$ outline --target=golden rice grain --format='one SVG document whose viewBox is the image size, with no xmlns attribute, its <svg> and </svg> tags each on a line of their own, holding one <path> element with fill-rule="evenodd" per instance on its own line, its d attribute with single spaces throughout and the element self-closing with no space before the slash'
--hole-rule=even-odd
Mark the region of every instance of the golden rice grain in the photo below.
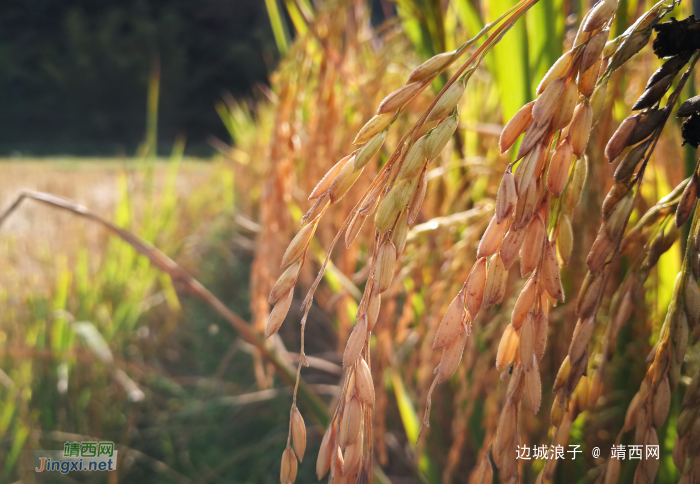
<svg viewBox="0 0 700 484">
<path fill-rule="evenodd" d="M 377 154 L 385 142 L 387 131 L 382 131 L 376 135 L 361 147 L 355 157 L 353 168 L 355 172 L 365 167 L 369 161 Z"/>
<path fill-rule="evenodd" d="M 588 407 L 592 407 L 595 405 L 602 394 L 603 389 L 603 385 L 601 373 L 603 368 L 599 367 L 590 382 L 588 397 Z"/>
<path fill-rule="evenodd" d="M 517 157 L 518 159 L 522 158 L 533 149 L 536 145 L 540 143 L 543 137 L 547 132 L 550 124 L 546 122 L 542 124 L 532 123 L 526 130 L 519 148 Z"/>
<path fill-rule="evenodd" d="M 279 299 L 270 313 L 266 326 L 266 331 L 265 336 L 268 338 L 277 332 L 281 326 L 290 308 L 293 297 L 293 288 L 288 290 L 288 292 Z"/>
<path fill-rule="evenodd" d="M 396 202 L 396 191 L 392 189 L 387 194 L 380 203 L 375 216 L 375 225 L 380 234 L 387 232 L 393 225 L 399 215 L 400 210 L 401 210 Z"/>
<path fill-rule="evenodd" d="M 528 313 L 531 310 L 536 298 L 537 292 L 537 285 L 535 277 L 530 277 L 524 286 L 514 306 L 511 319 L 511 323 L 515 329 L 519 329 L 523 323 Z"/>
<path fill-rule="evenodd" d="M 538 361 L 539 361 L 543 358 L 546 347 L 548 332 L 548 322 L 546 314 L 541 310 L 534 316 L 534 341 L 535 355 Z"/>
<path fill-rule="evenodd" d="M 378 252 L 374 278 L 375 287 L 374 288 L 377 294 L 381 294 L 388 289 L 393 279 L 394 269 L 397 257 L 396 249 L 393 243 L 387 240 L 380 248 Z"/>
<path fill-rule="evenodd" d="M 455 55 L 455 51 L 451 51 L 435 55 L 418 66 L 409 76 L 406 82 L 408 83 L 418 81 L 422 81 L 436 74 L 446 66 Z"/>
<path fill-rule="evenodd" d="M 424 83 L 419 82 L 410 82 L 390 94 L 381 102 L 377 111 L 378 115 L 389 113 L 393 114 L 410 101 L 418 94 Z"/>
<path fill-rule="evenodd" d="M 573 154 L 578 157 L 581 157 L 588 142 L 592 123 L 592 110 L 588 101 L 589 100 L 585 100 L 577 106 L 574 112 L 569 131 L 569 135 L 571 138 L 571 145 Z"/>
<path fill-rule="evenodd" d="M 574 57 L 574 51 L 569 51 L 564 54 L 556 61 L 545 75 L 538 86 L 536 91 L 538 95 L 541 95 L 553 80 L 560 78 L 565 77 L 572 65 Z"/>
<path fill-rule="evenodd" d="M 585 411 L 588 407 L 589 395 L 589 380 L 587 376 L 583 375 L 580 379 L 573 393 L 572 399 L 575 399 L 577 408 L 581 412 Z"/>
<path fill-rule="evenodd" d="M 306 447 L 306 441 L 307 437 L 305 424 L 302 415 L 296 406 L 293 406 L 291 413 L 291 429 L 293 441 L 293 450 L 300 462 L 304 460 L 303 459 Z"/>
<path fill-rule="evenodd" d="M 620 45 L 611 62 L 616 69 L 623 64 L 644 47 L 648 42 L 651 36 L 651 29 L 647 29 L 646 31 L 636 32 L 623 43 Z M 653 18 L 655 16 L 649 16 L 649 18 Z"/>
<path fill-rule="evenodd" d="M 378 114 L 373 117 L 361 128 L 353 142 L 355 145 L 364 143 L 368 141 L 377 134 L 385 129 L 394 119 L 394 113 L 385 113 L 381 114 Z"/>
<path fill-rule="evenodd" d="M 588 42 L 586 46 L 581 60 L 580 71 L 584 72 L 596 63 L 600 57 L 607 42 L 609 34 L 609 28 L 606 28 L 594 35 Z"/>
<path fill-rule="evenodd" d="M 288 246 L 282 258 L 281 267 L 284 267 L 300 259 L 305 252 L 313 236 L 318 222 L 318 218 L 302 228 L 293 239 Z"/>
<path fill-rule="evenodd" d="M 356 374 L 355 381 L 355 385 L 359 399 L 364 404 L 374 408 L 375 400 L 375 393 L 371 371 L 364 358 L 360 356 L 355 369 Z"/>
<path fill-rule="evenodd" d="M 495 254 L 488 263 L 487 276 L 487 280 L 484 292 L 483 303 L 483 307 L 487 308 L 495 304 L 500 304 L 503 298 L 505 293 L 508 274 L 502 262 L 499 254 Z"/>
<path fill-rule="evenodd" d="M 591 97 L 590 102 L 593 114 L 592 124 L 596 124 L 602 113 L 606 98 L 607 94 L 607 89 L 608 83 L 607 78 L 605 81 L 596 87 Z"/>
<path fill-rule="evenodd" d="M 533 176 L 535 175 L 535 171 L 540 154 L 541 147 L 539 144 L 525 156 L 519 164 L 516 170 L 514 178 L 516 191 L 519 196 L 523 196 L 527 188 L 533 180 Z"/>
<path fill-rule="evenodd" d="M 558 392 L 564 385 L 569 376 L 571 368 L 569 356 L 567 355 L 560 366 L 553 385 L 553 392 Z"/>
<path fill-rule="evenodd" d="M 600 71 L 602 62 L 602 58 L 599 57 L 594 64 L 585 71 L 581 71 L 579 75 L 579 81 L 578 85 L 580 94 L 585 98 L 589 98 L 594 92 Z"/>
<path fill-rule="evenodd" d="M 358 210 L 353 217 L 346 231 L 345 240 L 346 248 L 350 247 L 356 238 L 360 231 L 367 217 Z"/>
<path fill-rule="evenodd" d="M 504 331 L 500 341 L 499 346 L 497 351 L 496 364 L 497 369 L 500 369 L 504 367 L 514 360 L 519 343 L 519 335 L 510 323 Z"/>
<path fill-rule="evenodd" d="M 671 391 L 668 378 L 667 377 L 663 377 L 660 382 L 653 399 L 653 405 L 651 415 L 652 419 L 651 421 L 654 426 L 658 428 L 662 427 L 665 422 L 669 412 L 671 396 Z"/>
<path fill-rule="evenodd" d="M 272 289 L 268 299 L 268 304 L 274 304 L 292 289 L 296 282 L 301 266 L 301 261 L 297 261 L 288 268 L 278 279 Z"/>
<path fill-rule="evenodd" d="M 399 210 L 403 210 L 407 207 L 416 191 L 419 181 L 420 181 L 419 176 L 415 176 L 414 178 L 401 180 L 390 190 L 396 193 L 394 197 L 396 206 Z"/>
<path fill-rule="evenodd" d="M 501 154 L 505 153 L 514 143 L 517 139 L 530 125 L 532 121 L 532 111 L 535 101 L 525 104 L 508 122 L 502 130 L 499 140 L 499 148 Z"/>
<path fill-rule="evenodd" d="M 602 27 L 607 23 L 617 10 L 617 0 L 599 0 L 597 4 L 593 8 L 582 26 L 583 32 L 592 32 Z"/>
<path fill-rule="evenodd" d="M 319 480 L 328 472 L 335 449 L 335 433 L 333 423 L 331 424 L 324 434 L 317 457 L 316 468 L 316 473 Z"/>
<path fill-rule="evenodd" d="M 466 291 L 466 302 L 468 314 L 471 321 L 474 321 L 482 305 L 486 283 L 487 270 L 486 257 L 481 257 L 476 262 L 473 267 L 467 282 Z"/>
<path fill-rule="evenodd" d="M 632 111 L 640 110 L 651 107 L 659 101 L 665 94 L 673 81 L 675 77 L 675 74 L 666 76 L 660 79 L 653 84 L 647 86 L 646 90 L 633 106 Z"/>
<path fill-rule="evenodd" d="M 573 82 L 568 82 L 552 116 L 550 127 L 550 131 L 555 132 L 564 128 L 570 123 L 578 100 L 578 90 L 576 84 Z"/>
<path fill-rule="evenodd" d="M 457 80 L 444 91 L 431 110 L 426 120 L 427 122 L 439 120 L 448 115 L 457 105 L 465 90 L 465 81 Z"/>
<path fill-rule="evenodd" d="M 354 153 L 345 157 L 336 163 L 324 176 L 319 182 L 309 196 L 308 199 L 313 200 L 319 198 L 330 186 L 341 170 L 355 155 Z"/>
<path fill-rule="evenodd" d="M 371 331 L 374 327 L 378 319 L 381 303 L 381 296 L 377 294 L 372 293 L 371 297 L 370 297 L 367 310 L 368 324 L 368 330 Z"/>
<path fill-rule="evenodd" d="M 394 231 L 392 235 L 392 241 L 395 246 L 397 251 L 397 255 L 403 253 L 407 239 L 408 231 L 409 230 L 407 218 L 408 218 L 408 213 L 404 210 L 400 215 L 395 227 Z"/>
<path fill-rule="evenodd" d="M 551 243 L 547 240 L 545 243 L 542 265 L 541 278 L 544 288 L 550 296 L 559 301 L 564 303 L 564 293 L 560 276 L 560 271 L 556 255 L 555 250 Z"/>
<path fill-rule="evenodd" d="M 428 139 L 425 145 L 425 153 L 428 159 L 434 159 L 440 154 L 454 134 L 459 124 L 459 119 L 456 113 L 453 115 L 448 117 L 441 123 L 428 135 Z"/>
<path fill-rule="evenodd" d="M 535 124 L 543 124 L 548 121 L 563 94 L 566 84 L 566 79 L 562 78 L 558 78 L 551 81 L 544 90 L 542 94 L 536 100 L 532 110 L 532 117 Z"/>
<path fill-rule="evenodd" d="M 602 207 L 602 213 L 607 220 L 612 210 L 619 202 L 623 198 L 629 193 L 630 189 L 628 185 L 624 183 L 618 182 L 612 186 L 603 202 Z"/>
<path fill-rule="evenodd" d="M 516 230 L 511 226 L 503 239 L 502 243 L 499 250 L 499 254 L 502 262 L 507 271 L 510 269 L 520 248 L 521 247 L 527 231 L 523 229 Z"/>
<path fill-rule="evenodd" d="M 540 180 L 536 180 L 532 179 L 523 196 L 520 196 L 516 205 L 515 215 L 512 226 L 517 230 L 526 227 L 529 223 L 534 215 L 537 208 L 540 195 Z"/>
<path fill-rule="evenodd" d="M 340 427 L 339 444 L 342 450 L 358 441 L 359 436 L 362 428 L 362 406 L 357 395 L 353 392 L 351 396 L 346 402 Z"/>
<path fill-rule="evenodd" d="M 439 365 L 436 369 L 436 374 L 437 383 L 443 382 L 453 375 L 457 368 L 461 360 L 468 334 L 465 324 L 462 323 L 456 336 L 450 344 L 444 348 Z"/>
<path fill-rule="evenodd" d="M 282 455 L 280 473 L 280 480 L 281 484 L 294 483 L 297 473 L 298 466 L 296 458 L 291 448 L 287 447 L 284 451 Z"/>
<path fill-rule="evenodd" d="M 679 201 L 675 217 L 675 223 L 676 227 L 681 227 L 690 217 L 696 205 L 698 197 L 698 186 L 700 182 L 697 175 L 693 175 L 690 180 L 690 181 L 686 186 Z"/>
<path fill-rule="evenodd" d="M 686 313 L 690 326 L 694 328 L 700 318 L 700 294 L 697 283 L 693 275 L 689 273 L 686 280 L 684 296 Z"/>
<path fill-rule="evenodd" d="M 568 353 L 570 361 L 577 362 L 584 354 L 588 347 L 589 342 L 595 326 L 594 320 L 590 319 L 580 319 L 575 327 Z"/>
<path fill-rule="evenodd" d="M 350 445 L 346 448 L 344 456 L 343 455 L 342 471 L 343 476 L 347 476 L 357 469 L 361 465 L 363 454 L 362 450 L 363 444 L 361 434 L 355 443 Z"/>
<path fill-rule="evenodd" d="M 450 304 L 441 321 L 436 332 L 432 348 L 435 350 L 445 347 L 453 340 L 459 331 L 462 324 L 466 317 L 464 308 L 465 304 L 465 299 L 464 292 L 460 291 Z"/>
<path fill-rule="evenodd" d="M 534 413 L 537 413 L 541 404 L 541 383 L 540 374 L 536 367 L 526 372 L 525 383 L 525 393 L 524 395 L 528 405 Z"/>
<path fill-rule="evenodd" d="M 587 177 L 588 169 L 588 165 L 586 157 L 581 157 L 574 163 L 574 171 L 567 193 L 566 207 L 568 212 L 571 213 L 579 202 Z"/>
<path fill-rule="evenodd" d="M 362 315 L 358 320 L 347 341 L 343 356 L 343 367 L 349 368 L 356 363 L 364 346 L 366 339 L 368 330 L 367 327 L 367 319 L 366 315 Z"/>
<path fill-rule="evenodd" d="M 605 226 L 603 224 L 600 228 L 596 238 L 587 257 L 586 262 L 590 271 L 595 272 L 602 268 L 609 255 L 612 253 L 615 247 L 615 242 L 609 238 L 605 230 Z"/>
<path fill-rule="evenodd" d="M 552 405 L 550 416 L 550 420 L 553 426 L 557 426 L 560 424 L 562 416 L 564 412 L 564 396 L 561 392 L 556 395 Z"/>
<path fill-rule="evenodd" d="M 539 215 L 534 217 L 526 229 L 526 234 L 520 249 L 520 267 L 521 277 L 524 277 L 535 269 L 539 264 L 543 249 L 543 243 L 545 236 L 545 226 L 543 218 Z"/>
<path fill-rule="evenodd" d="M 499 453 L 503 453 L 514 439 L 516 435 L 517 425 L 516 410 L 516 406 L 510 399 L 505 405 L 501 413 L 497 429 L 497 448 Z"/>
<path fill-rule="evenodd" d="M 355 171 L 355 163 L 351 158 L 343 167 L 328 188 L 328 192 L 331 203 L 334 203 L 340 200 L 354 184 L 361 175 L 363 171 L 363 167 Z"/>
<path fill-rule="evenodd" d="M 498 223 L 496 214 L 491 220 L 480 241 L 477 251 L 477 258 L 487 257 L 497 252 L 500 248 L 504 237 L 510 225 L 510 221 L 506 219 Z"/>
<path fill-rule="evenodd" d="M 498 191 L 496 201 L 496 222 L 499 223 L 511 216 L 515 208 L 517 201 L 515 182 L 512 172 L 510 170 L 506 170 L 501 181 Z"/>
<path fill-rule="evenodd" d="M 687 348 L 689 331 L 688 319 L 685 311 L 679 311 L 676 323 L 676 329 L 674 332 L 674 340 L 676 344 L 675 354 L 677 363 L 682 364 L 684 360 Z"/>
<path fill-rule="evenodd" d="M 427 171 L 424 169 L 420 177 L 419 183 L 413 198 L 407 209 L 407 223 L 410 225 L 415 222 L 419 214 L 426 193 L 428 180 L 427 177 Z"/>
<path fill-rule="evenodd" d="M 607 236 L 613 241 L 617 240 L 621 234 L 628 220 L 634 205 L 634 197 L 632 192 L 630 192 L 618 202 L 609 213 L 608 218 L 604 225 Z"/>
<path fill-rule="evenodd" d="M 651 140 L 640 144 L 631 149 L 619 164 L 614 173 L 614 178 L 616 182 L 622 182 L 628 179 L 633 173 L 639 163 L 642 159 L 651 141 Z"/>
<path fill-rule="evenodd" d="M 619 156 L 628 144 L 628 141 L 632 133 L 636 127 L 639 121 L 639 115 L 633 115 L 626 118 L 619 126 L 607 143 L 605 150 L 605 157 L 611 162 Z"/>
<path fill-rule="evenodd" d="M 567 183 L 572 156 L 571 138 L 567 137 L 558 145 L 553 154 L 550 162 L 550 166 L 547 175 L 547 188 L 554 196 L 559 197 Z"/>
<path fill-rule="evenodd" d="M 424 166 L 427 158 L 425 151 L 425 144 L 428 136 L 422 136 L 411 146 L 405 158 L 399 174 L 399 179 L 408 179 L 419 175 Z"/>
<path fill-rule="evenodd" d="M 573 248 L 573 232 L 569 216 L 565 215 L 561 217 L 557 232 L 557 238 L 556 242 L 557 246 L 557 256 L 562 265 L 567 266 L 569 263 Z"/>
<path fill-rule="evenodd" d="M 525 370 L 529 370 L 533 367 L 534 345 L 534 318 L 531 312 L 527 314 L 527 315 L 520 329 L 519 347 L 521 360 Z"/>
<path fill-rule="evenodd" d="M 482 459 L 478 467 L 472 484 L 491 484 L 493 480 L 493 472 L 492 468 L 491 463 L 487 457 Z"/>
</svg>

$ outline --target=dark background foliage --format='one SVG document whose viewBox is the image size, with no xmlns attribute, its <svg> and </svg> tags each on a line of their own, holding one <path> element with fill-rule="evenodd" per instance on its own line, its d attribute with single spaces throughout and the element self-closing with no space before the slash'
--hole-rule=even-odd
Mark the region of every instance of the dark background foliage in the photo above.
<svg viewBox="0 0 700 484">
<path fill-rule="evenodd" d="M 260 0 L 74 0 L 5 0 L 0 11 L 0 154 L 60 154 L 105 155 L 132 154 L 144 137 L 148 78 L 153 58 L 160 58 L 161 80 L 159 119 L 159 152 L 165 154 L 178 134 L 187 135 L 188 153 L 210 154 L 207 137 L 213 135 L 226 139 L 226 132 L 213 106 L 227 91 L 237 97 L 248 95 L 256 83 L 264 82 L 277 54 L 264 2 Z"/>
</svg>

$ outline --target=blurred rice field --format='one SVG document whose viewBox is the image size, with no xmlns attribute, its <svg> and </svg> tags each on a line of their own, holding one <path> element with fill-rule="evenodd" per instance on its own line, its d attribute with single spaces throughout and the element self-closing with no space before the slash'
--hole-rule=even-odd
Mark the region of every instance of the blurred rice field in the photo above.
<svg viewBox="0 0 700 484">
<path fill-rule="evenodd" d="M 161 159 L 151 163 L 133 159 L 75 158 L 63 158 L 15 160 L 0 159 L 0 168 L 4 174 L 0 181 L 0 207 L 7 208 L 24 189 L 49 193 L 76 201 L 108 220 L 113 219 L 123 189 L 127 191 L 134 209 L 135 223 L 142 219 L 138 207 L 143 207 L 149 190 L 155 193 L 161 193 L 168 178 L 169 160 Z M 45 292 L 50 289 L 47 285 L 52 280 L 57 258 L 70 265 L 74 264 L 79 252 L 85 249 L 96 264 L 101 260 L 109 237 L 105 230 L 72 214 L 41 204 L 25 201 L 21 208 L 12 215 L 0 231 L 0 265 L 5 268 L 0 274 L 0 281 L 5 288 L 12 287 L 27 295 L 36 291 Z M 174 187 L 178 203 L 211 180 L 216 164 L 196 159 L 185 159 L 179 165 Z M 150 177 L 153 181 L 153 187 L 147 182 Z M 152 170 L 153 177 L 146 175 Z"/>
</svg>

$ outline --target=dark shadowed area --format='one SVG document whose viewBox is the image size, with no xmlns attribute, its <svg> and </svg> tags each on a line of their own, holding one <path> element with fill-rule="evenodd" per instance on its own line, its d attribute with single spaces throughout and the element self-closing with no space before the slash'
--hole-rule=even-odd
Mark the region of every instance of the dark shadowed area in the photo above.
<svg viewBox="0 0 700 484">
<path fill-rule="evenodd" d="M 214 108 L 225 92 L 237 97 L 248 95 L 256 83 L 264 82 L 274 65 L 277 52 L 264 2 L 260 0 L 108 0 L 104 1 L 74 0 L 59 2 L 48 0 L 6 0 L 0 11 L 0 155 L 53 155 L 58 154 L 91 155 L 132 155 L 144 137 L 149 73 L 155 61 L 160 60 L 161 76 L 159 114 L 159 151 L 168 153 L 177 134 L 186 135 L 188 153 L 202 155 L 212 153 L 207 141 L 210 134 L 227 140 L 226 131 Z"/>
</svg>

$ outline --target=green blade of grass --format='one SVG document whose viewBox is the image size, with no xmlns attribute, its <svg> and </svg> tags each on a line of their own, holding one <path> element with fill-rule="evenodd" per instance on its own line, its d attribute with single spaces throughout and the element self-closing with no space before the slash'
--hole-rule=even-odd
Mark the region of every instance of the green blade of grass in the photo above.
<svg viewBox="0 0 700 484">
<path fill-rule="evenodd" d="M 410 446 L 415 450 L 420 431 L 420 419 L 408 394 L 407 393 L 402 379 L 396 368 L 391 368 L 390 373 L 391 383 L 397 403 L 401 420 Z M 428 482 L 432 484 L 441 482 L 434 464 L 429 457 L 424 451 L 418 458 L 418 469 Z"/>
<path fill-rule="evenodd" d="M 285 55 L 288 51 L 289 41 L 289 35 L 278 5 L 277 0 L 265 0 L 265 2 L 273 31 L 273 34 L 279 51 L 281 55 Z"/>
<path fill-rule="evenodd" d="M 493 49 L 495 81 L 501 98 L 503 121 L 507 122 L 523 105 L 529 101 L 531 93 L 528 54 L 527 34 L 524 22 L 517 22 L 512 28 Z M 492 0 L 489 4 L 489 19 L 495 19 L 516 4 L 516 0 Z"/>
<path fill-rule="evenodd" d="M 451 4 L 455 8 L 461 24 L 467 29 L 467 36 L 471 38 L 478 34 L 484 28 L 484 22 L 478 9 L 471 0 L 454 0 Z"/>
<path fill-rule="evenodd" d="M 290 0 L 285 0 L 285 5 L 288 12 L 293 25 L 298 35 L 305 35 L 308 31 L 308 27 L 305 20 L 304 21 L 304 16 L 297 6 L 294 1 Z"/>
<path fill-rule="evenodd" d="M 398 16 L 401 20 L 403 28 L 406 34 L 421 58 L 427 59 L 435 54 L 433 44 L 428 30 L 425 24 L 425 15 L 416 3 L 410 0 L 397 0 L 396 4 Z"/>
<path fill-rule="evenodd" d="M 540 0 L 527 14 L 526 18 L 527 22 L 530 68 L 533 84 L 529 87 L 533 89 L 549 68 L 558 58 L 562 53 L 564 29 L 564 19 L 561 13 L 564 7 L 562 0 Z M 531 96 L 535 92 L 529 91 Z"/>
</svg>

